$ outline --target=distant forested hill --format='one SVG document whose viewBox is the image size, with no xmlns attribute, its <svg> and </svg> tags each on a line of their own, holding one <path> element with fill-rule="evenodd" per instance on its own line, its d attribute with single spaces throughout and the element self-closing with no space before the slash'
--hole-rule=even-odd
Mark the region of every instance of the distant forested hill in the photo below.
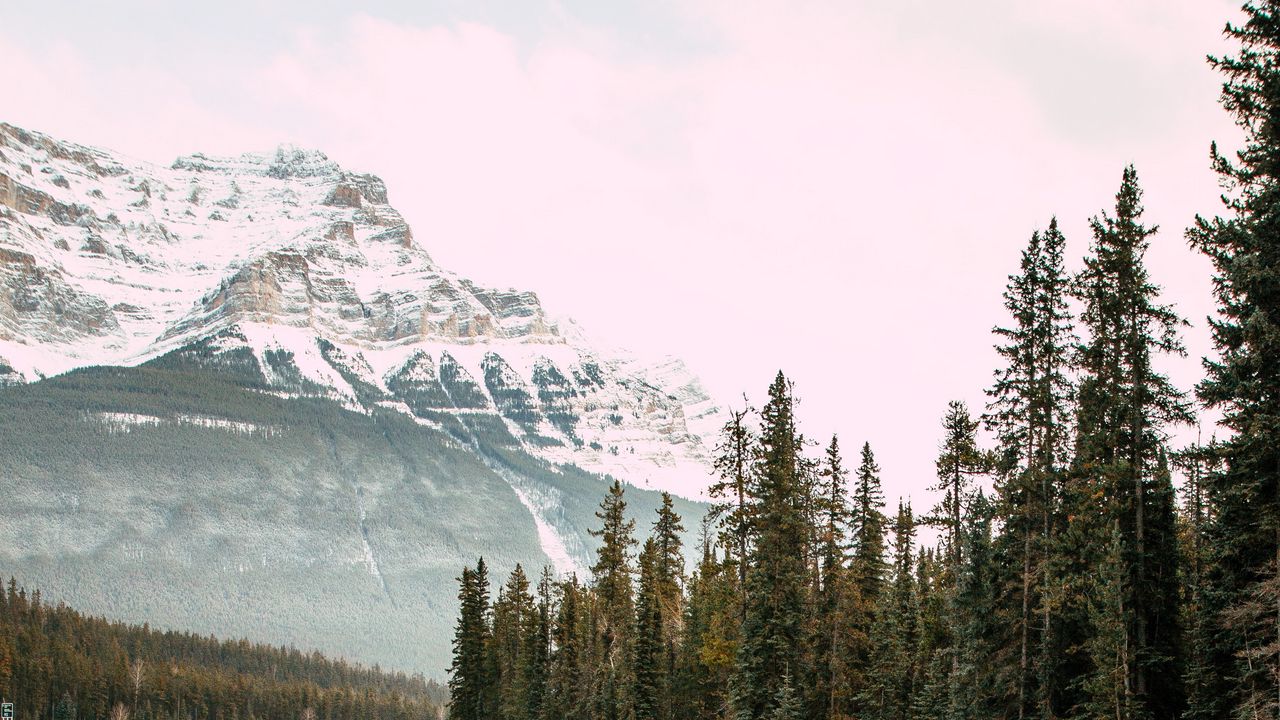
<svg viewBox="0 0 1280 720">
<path fill-rule="evenodd" d="M 53 606 L 43 603 L 38 592 L 27 593 L 11 579 L 6 592 L 0 592 L 0 697 L 15 704 L 15 715 L 22 720 L 65 720 L 181 718 L 188 720 L 247 720 L 251 718 L 303 718 L 309 720 L 422 720 L 442 717 L 444 689 L 421 676 L 387 672 L 288 648 L 148 628 L 87 616 L 63 605 Z"/>
</svg>

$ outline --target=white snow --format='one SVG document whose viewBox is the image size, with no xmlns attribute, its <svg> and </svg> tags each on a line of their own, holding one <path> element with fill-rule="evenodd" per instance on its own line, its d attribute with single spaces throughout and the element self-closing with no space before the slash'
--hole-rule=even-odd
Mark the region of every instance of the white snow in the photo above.
<svg viewBox="0 0 1280 720">
<path fill-rule="evenodd" d="M 269 436 L 275 435 L 280 431 L 278 427 L 209 416 L 182 414 L 166 417 L 135 413 L 111 412 L 94 412 L 86 415 L 86 420 L 102 423 L 110 432 L 130 432 L 137 428 L 157 427 L 167 425 L 173 425 L 226 430 L 236 433 Z"/>
<path fill-rule="evenodd" d="M 29 255 L 62 308 L 92 316 L 108 307 L 107 321 L 92 329 L 80 329 L 53 312 L 17 313 L 9 324 L 0 308 L 0 359 L 31 381 L 88 365 L 134 365 L 218 333 L 238 332 L 269 374 L 263 355 L 270 349 L 290 352 L 301 376 L 325 389 L 348 409 L 366 412 L 354 388 L 322 354 L 317 341 L 328 340 L 346 357 L 344 369 L 387 395 L 381 401 L 410 416 L 409 408 L 388 392 L 385 380 L 418 353 L 429 354 L 437 368 L 446 352 L 485 394 L 485 355 L 496 354 L 511 369 L 510 384 L 523 385 L 538 403 L 532 380 L 537 365 L 551 363 L 576 389 L 567 407 L 578 419 L 572 430 L 580 445 L 546 420 L 536 430 L 565 444 L 559 447 L 528 443 L 527 450 L 553 464 L 572 464 L 635 484 L 699 498 L 710 479 L 710 451 L 722 420 L 718 406 L 679 361 L 643 362 L 625 351 L 600 344 L 570 320 L 548 316 L 532 296 L 479 289 L 436 264 L 416 237 L 407 247 L 387 238 L 408 228 L 393 207 L 363 199 L 359 208 L 323 204 L 337 183 L 364 183 L 317 152 L 282 146 L 277 152 L 222 158 L 188 155 L 169 167 L 158 167 L 37 135 L 37 144 L 24 145 L 11 128 L 0 127 L 4 148 L 0 174 L 65 206 L 84 206 L 88 211 L 77 224 L 58 221 L 52 210 L 36 214 L 0 206 L 0 249 Z M 589 364 L 598 367 L 604 386 L 578 387 L 573 372 Z M 20 265 L 0 262 L 0 281 L 30 283 Z M 484 302 L 516 303 L 521 312 L 491 313 Z M 72 159 L 78 152 L 111 171 L 105 174 Z M 59 144 L 62 151 L 51 155 L 41 144 Z M 86 250 L 92 238 L 105 252 Z"/>
<path fill-rule="evenodd" d="M 575 572 L 581 576 L 586 576 L 586 568 L 569 553 L 564 538 L 545 518 L 546 507 L 540 507 L 523 488 L 513 485 L 512 488 L 520 501 L 532 515 L 539 539 L 540 547 L 550 560 L 556 573 L 563 576 Z"/>
</svg>

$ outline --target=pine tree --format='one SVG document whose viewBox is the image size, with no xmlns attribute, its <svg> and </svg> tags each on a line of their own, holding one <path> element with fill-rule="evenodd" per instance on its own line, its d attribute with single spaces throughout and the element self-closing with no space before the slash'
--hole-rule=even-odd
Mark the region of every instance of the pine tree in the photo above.
<svg viewBox="0 0 1280 720">
<path fill-rule="evenodd" d="M 1215 515 L 1209 527 L 1210 544 L 1220 553 L 1209 576 L 1212 592 L 1207 599 L 1225 622 L 1215 629 L 1211 655 L 1216 687 L 1205 691 L 1222 701 L 1203 708 L 1204 717 L 1280 717 L 1280 594 L 1275 587 L 1280 581 L 1280 405 L 1280 221 L 1280 7 L 1272 0 L 1255 0 L 1244 4 L 1245 23 L 1227 26 L 1225 33 L 1241 45 L 1236 56 L 1209 59 L 1225 77 L 1221 102 L 1244 133 L 1245 145 L 1232 161 L 1212 147 L 1212 163 L 1228 191 L 1224 196 L 1227 218 L 1198 218 L 1187 239 L 1214 262 L 1218 316 L 1210 321 L 1217 358 L 1206 362 L 1207 375 L 1196 392 L 1207 405 L 1219 410 L 1232 436 L 1211 446 L 1222 466 L 1206 478 L 1206 487 Z"/>
<path fill-rule="evenodd" d="M 874 601 L 879 595 L 888 569 L 885 560 L 885 528 L 886 520 L 883 510 L 885 504 L 883 492 L 881 488 L 880 471 L 869 443 L 864 443 L 856 476 L 852 525 L 855 542 L 855 553 L 852 567 L 862 595 L 870 601 Z"/>
<path fill-rule="evenodd" d="M 1004 619 L 1005 637 L 996 653 L 1004 676 L 994 688 L 1009 716 L 1024 718 L 1036 712 L 1044 718 L 1053 717 L 1054 688 L 1060 685 L 1056 665 L 1062 649 L 1057 645 L 1051 599 L 1045 595 L 1045 582 L 1054 572 L 1052 555 L 1061 524 L 1061 486 L 1067 457 L 1072 395 L 1070 354 L 1076 341 L 1067 303 L 1070 279 L 1063 265 L 1064 238 L 1054 217 L 1045 233 L 1035 232 L 1021 255 L 1020 273 L 1011 276 L 1003 298 L 1012 323 L 993 330 L 1002 342 L 996 349 L 1005 362 L 988 393 L 990 400 L 984 421 L 999 438 L 998 467 L 998 514 L 1003 518 L 995 550 L 1005 571 L 998 581 L 1002 587 L 996 612 Z"/>
<path fill-rule="evenodd" d="M 633 694 L 636 720 L 656 720 L 664 715 L 662 707 L 665 698 L 666 670 L 662 613 L 660 552 L 652 536 L 646 541 L 639 558 L 640 575 L 636 606 L 637 612 L 633 667 L 634 671 L 634 685 Z"/>
<path fill-rule="evenodd" d="M 994 666 L 997 650 L 995 641 L 999 622 L 995 613 L 997 576 L 993 551 L 992 531 L 993 509 L 983 493 L 979 491 L 974 501 L 965 532 L 965 563 L 959 579 L 952 614 L 955 627 L 957 667 L 950 686 L 951 716 L 978 720 L 1001 716 L 997 703 L 999 674 Z"/>
<path fill-rule="evenodd" d="M 682 630 L 685 574 L 685 565 L 681 535 L 685 530 L 680 515 L 675 512 L 672 498 L 669 493 L 663 492 L 657 513 L 658 517 L 653 526 L 653 537 L 655 544 L 655 581 L 661 619 L 663 658 L 668 676 L 673 668 L 680 634 Z"/>
<path fill-rule="evenodd" d="M 521 653 L 519 669 L 525 694 L 526 716 L 532 720 L 540 717 L 547 689 L 552 639 L 552 592 L 553 580 L 551 567 L 544 566 L 537 588 L 533 613 L 527 625 Z"/>
<path fill-rule="evenodd" d="M 962 558 L 962 522 L 976 476 L 987 473 L 987 460 L 977 446 L 976 435 L 979 422 L 972 419 L 965 404 L 959 401 L 951 401 L 943 421 L 944 438 L 940 454 L 936 461 L 938 483 L 930 491 L 942 493 L 942 499 L 924 522 L 942 529 L 947 562 L 948 584 L 952 584 Z"/>
<path fill-rule="evenodd" d="M 528 661 L 526 657 L 530 635 L 534 634 L 535 607 L 528 580 L 521 565 L 517 564 L 495 601 L 493 609 L 492 654 L 496 675 L 493 679 L 498 697 L 498 711 L 501 717 L 510 720 L 529 720 L 530 696 Z"/>
<path fill-rule="evenodd" d="M 798 695 L 794 688 L 789 674 L 783 676 L 782 682 L 774 699 L 774 708 L 768 716 L 769 720 L 803 720 L 805 716 L 803 706 Z"/>
<path fill-rule="evenodd" d="M 861 597 L 845 563 L 848 525 L 851 516 L 844 468 L 837 439 L 834 435 L 826 451 L 826 464 L 821 473 L 821 491 L 818 497 L 821 534 L 819 555 L 821 564 L 815 602 L 811 637 L 813 676 L 805 691 L 810 716 L 836 718 L 846 716 L 852 696 L 859 690 L 855 671 L 861 644 L 858 640 L 859 628 L 854 624 L 861 620 Z"/>
<path fill-rule="evenodd" d="M 893 553 L 893 581 L 887 592 L 880 594 L 874 629 L 871 637 L 872 649 L 866 684 L 858 700 L 865 720 L 909 720 L 916 692 L 917 666 L 919 646 L 919 609 L 914 561 L 915 520 L 909 504 L 900 503 L 894 526 Z"/>
<path fill-rule="evenodd" d="M 955 682 L 958 677 L 958 649 L 956 639 L 956 580 L 960 573 L 951 569 L 946 559 L 947 553 L 924 547 L 918 551 L 916 565 L 916 584 L 919 612 L 916 660 L 917 676 L 911 701 L 912 717 L 921 720 L 949 720 L 955 717 Z"/>
<path fill-rule="evenodd" d="M 739 591 L 736 586 L 738 565 L 730 559 L 717 560 L 714 546 L 704 541 L 703 558 L 690 583 L 676 681 L 676 708 L 672 715 L 683 720 L 711 720 L 726 716 L 729 702 L 729 679 L 735 665 L 740 631 Z"/>
<path fill-rule="evenodd" d="M 1186 653 L 1184 671 L 1184 685 L 1187 695 L 1187 706 L 1182 718 L 1186 720 L 1214 720 L 1222 706 L 1214 664 L 1214 642 L 1217 619 L 1211 596 L 1209 579 L 1210 569 L 1217 564 L 1217 552 L 1208 535 L 1213 519 L 1213 507 L 1209 501 L 1205 479 L 1217 472 L 1211 442 L 1209 446 L 1196 445 L 1180 454 L 1177 460 L 1184 477 L 1181 537 L 1183 615 Z"/>
<path fill-rule="evenodd" d="M 1089 593 L 1086 598 L 1091 630 L 1083 646 L 1091 661 L 1091 669 L 1080 681 L 1085 694 L 1080 716 L 1086 718 L 1131 718 L 1147 716 L 1136 702 L 1130 679 L 1133 673 L 1134 655 L 1130 648 L 1129 628 L 1132 624 L 1132 611 L 1125 603 L 1128 570 L 1124 557 L 1124 542 L 1117 522 L 1113 522 L 1109 540 L 1104 546 L 1101 563 L 1095 568 L 1096 578 L 1089 586 Z"/>
<path fill-rule="evenodd" d="M 1080 351 L 1082 372 L 1077 423 L 1076 468 L 1089 495 L 1107 498 L 1104 515 L 1117 523 L 1126 578 L 1121 584 L 1125 612 L 1126 688 L 1134 697 L 1126 705 L 1136 717 L 1175 718 L 1183 706 L 1179 661 L 1178 589 L 1172 491 L 1169 474 L 1159 472 L 1167 425 L 1192 421 L 1186 401 L 1165 376 L 1154 370 L 1153 361 L 1161 353 L 1184 354 L 1177 332 L 1185 324 L 1170 308 L 1157 303 L 1159 290 L 1148 278 L 1143 259 L 1156 228 L 1142 225 L 1141 192 L 1133 166 L 1126 167 L 1116 199 L 1115 217 L 1105 214 L 1092 220 L 1093 242 L 1076 290 L 1084 306 L 1082 318 L 1089 334 Z"/>
<path fill-rule="evenodd" d="M 76 720 L 76 711 L 75 704 L 69 692 L 64 692 L 54 709 L 53 720 Z"/>
<path fill-rule="evenodd" d="M 475 570 L 466 567 L 458 579 L 460 585 L 459 596 L 460 610 L 453 643 L 453 658 L 448 686 L 450 691 L 449 716 L 455 720 L 487 720 L 493 708 L 489 701 L 491 682 L 488 659 L 490 637 L 487 569 L 481 558 Z"/>
<path fill-rule="evenodd" d="M 626 518 L 626 504 L 621 484 L 615 480 L 596 514 L 603 527 L 591 533 L 603 541 L 597 552 L 597 561 L 592 567 L 599 622 L 595 640 L 600 656 L 601 669 L 594 695 L 595 715 L 606 720 L 627 720 L 634 716 L 635 707 L 629 695 L 631 685 L 631 659 L 635 617 L 632 582 L 634 574 L 629 549 L 637 543 L 633 535 L 635 522 Z"/>
<path fill-rule="evenodd" d="M 806 520 L 804 501 L 807 496 L 801 453 L 801 439 L 796 428 L 791 383 L 779 372 L 769 391 L 769 401 L 762 410 L 759 458 L 752 490 L 756 508 L 753 517 L 754 540 L 750 552 L 750 568 L 746 580 L 746 611 L 731 689 L 734 715 L 740 720 L 756 720 L 771 710 L 787 672 L 805 675 L 800 662 L 805 652 L 802 646 L 810 582 L 807 552 L 811 529 Z"/>
<path fill-rule="evenodd" d="M 753 535 L 753 508 L 751 494 L 752 475 L 757 462 L 757 440 L 748 423 L 752 410 L 749 406 L 740 411 L 730 410 L 730 418 L 722 428 L 721 437 L 713 463 L 717 474 L 717 480 L 708 488 L 708 495 L 715 500 L 710 515 L 719 519 L 722 530 L 721 545 L 730 552 L 737 567 L 739 589 L 745 589 L 748 559 Z M 740 613 L 745 618 L 745 597 L 739 597 Z"/>
<path fill-rule="evenodd" d="M 583 618 L 580 608 L 581 598 L 584 592 L 575 574 L 559 584 L 558 592 L 559 596 L 552 632 L 553 640 L 547 675 L 547 689 L 543 700 L 541 716 L 542 720 L 581 720 L 585 718 L 586 704 L 583 694 L 582 670 L 583 654 L 582 650 L 583 642 L 582 634 Z"/>
</svg>

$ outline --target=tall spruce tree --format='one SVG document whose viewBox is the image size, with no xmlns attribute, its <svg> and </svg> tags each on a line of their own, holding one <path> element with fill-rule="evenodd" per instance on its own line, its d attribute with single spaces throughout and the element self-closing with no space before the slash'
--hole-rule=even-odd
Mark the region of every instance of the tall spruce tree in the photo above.
<svg viewBox="0 0 1280 720">
<path fill-rule="evenodd" d="M 919 609 L 914 560 L 915 521 L 910 505 L 900 501 L 894 525 L 893 542 L 893 567 L 892 584 L 878 599 L 875 624 L 871 637 L 871 660 L 867 673 L 867 680 L 859 699 L 861 716 L 867 720 L 909 720 L 916 691 L 919 633 Z"/>
<path fill-rule="evenodd" d="M 1046 581 L 1054 572 L 1052 560 L 1061 523 L 1061 487 L 1069 450 L 1073 389 L 1070 378 L 1075 337 L 1068 302 L 1070 280 L 1063 263 L 1065 240 L 1054 217 L 1045 232 L 1034 231 L 1021 256 L 1019 273 L 1011 276 L 1003 298 L 1011 323 L 993 330 L 1000 340 L 996 349 L 1004 361 L 988 394 L 990 399 L 984 420 L 1000 441 L 997 457 L 997 513 L 1002 521 L 994 549 L 1001 571 L 996 612 L 1002 619 L 1001 645 L 995 653 L 1000 678 L 993 689 L 1006 715 L 1020 719 L 1035 715 L 1053 717 L 1054 689 L 1061 684 L 1056 665 L 1061 652 L 1055 632 L 1051 598 L 1045 594 Z"/>
<path fill-rule="evenodd" d="M 492 680 L 489 670 L 489 601 L 487 571 L 483 559 L 479 559 L 475 570 L 466 566 L 458 579 L 460 586 L 458 598 L 460 607 L 453 643 L 453 656 L 448 685 L 450 692 L 449 717 L 453 720 L 486 720 L 494 709 L 489 701 Z"/>
<path fill-rule="evenodd" d="M 663 662 L 667 676 L 673 671 L 683 620 L 685 565 L 681 535 L 685 530 L 680 515 L 675 511 L 672 496 L 664 491 L 653 527 L 652 536 L 655 543 L 655 584 L 661 621 Z M 664 687 L 663 694 L 667 694 Z"/>
<path fill-rule="evenodd" d="M 593 536 L 602 539 L 596 562 L 592 567 L 598 622 L 596 629 L 595 642 L 601 664 L 593 699 L 594 716 L 603 720 L 631 720 L 635 711 L 631 696 L 631 655 L 635 624 L 633 585 L 634 571 L 629 550 L 637 543 L 633 535 L 635 522 L 626 518 L 626 504 L 622 485 L 615 479 L 596 514 L 602 525 L 600 529 L 591 531 Z"/>
<path fill-rule="evenodd" d="M 856 474 L 856 486 L 854 494 L 852 527 L 855 543 L 854 558 L 852 564 L 853 574 L 864 597 L 871 601 L 879 596 L 888 569 L 885 560 L 885 530 L 886 520 L 883 509 L 885 505 L 884 495 L 881 487 L 880 470 L 869 443 L 864 443 L 860 456 L 860 461 Z"/>
<path fill-rule="evenodd" d="M 526 717 L 535 720 L 541 716 L 546 694 L 552 645 L 553 577 L 551 567 L 544 566 L 536 588 L 532 616 L 527 624 L 519 667 L 525 695 Z"/>
<path fill-rule="evenodd" d="M 709 720 L 726 717 L 729 707 L 729 680 L 735 664 L 741 623 L 738 603 L 737 566 L 732 560 L 717 558 L 714 545 L 704 541 L 702 559 L 690 582 L 675 683 L 676 706 L 673 713 L 676 718 L 695 720 Z"/>
<path fill-rule="evenodd" d="M 666 665 L 662 613 L 660 551 L 651 536 L 645 543 L 639 557 L 639 582 L 636 601 L 636 617 L 633 665 L 633 698 L 636 720 L 657 720 L 666 716 L 664 708 L 668 696 L 666 690 L 667 669 Z"/>
<path fill-rule="evenodd" d="M 885 536 L 887 520 L 884 514 L 884 496 L 881 488 L 880 471 L 868 442 L 863 444 L 856 474 L 852 505 L 851 531 L 854 539 L 853 557 L 846 574 L 848 586 L 839 615 L 846 634 L 846 656 L 843 660 L 848 678 L 848 706 L 855 716 L 861 712 L 871 664 L 877 608 L 888 580 L 889 567 L 885 559 Z"/>
<path fill-rule="evenodd" d="M 1075 709 L 1077 716 L 1083 718 L 1108 718 L 1125 719 L 1151 716 L 1136 701 L 1131 682 L 1134 654 L 1130 647 L 1129 635 L 1132 615 L 1125 602 L 1127 577 L 1130 572 L 1124 557 L 1125 543 L 1118 522 L 1112 522 L 1110 531 L 1101 544 L 1099 561 L 1093 569 L 1094 577 L 1086 587 L 1083 597 L 1089 618 L 1089 632 L 1081 644 L 1090 661 L 1089 669 L 1077 680 L 1082 690 L 1081 707 Z"/>
<path fill-rule="evenodd" d="M 498 695 L 498 715 L 508 720 L 530 720 L 529 660 L 526 656 L 536 613 L 528 579 L 521 565 L 517 564 L 494 602 L 491 647 L 496 676 L 492 678 Z"/>
<path fill-rule="evenodd" d="M 721 528 L 721 544 L 730 554 L 737 567 L 739 589 L 745 591 L 748 559 L 753 535 L 753 507 L 752 492 L 753 475 L 757 465 L 757 439 L 748 422 L 753 411 L 749 406 L 741 410 L 730 410 L 730 418 L 723 426 L 713 462 L 718 478 L 708 489 L 708 495 L 715 501 L 710 513 L 719 520 Z M 739 614 L 745 618 L 745 596 L 739 595 Z"/>
<path fill-rule="evenodd" d="M 936 461 L 938 484 L 930 489 L 943 495 L 940 501 L 924 521 L 928 524 L 937 527 L 942 531 L 946 557 L 945 566 L 948 584 L 954 584 L 954 577 L 959 568 L 962 557 L 963 521 L 976 478 L 988 472 L 988 461 L 977 447 L 976 432 L 980 422 L 972 419 L 965 404 L 959 401 L 951 401 L 943 421 L 944 437 L 940 453 Z"/>
<path fill-rule="evenodd" d="M 1159 288 L 1150 281 L 1144 264 L 1150 238 L 1157 230 L 1142 224 L 1141 192 L 1134 168 L 1125 169 L 1113 216 L 1105 213 L 1092 221 L 1093 243 L 1076 287 L 1087 337 L 1080 349 L 1081 377 L 1078 406 L 1075 469 L 1083 486 L 1074 498 L 1086 504 L 1071 509 L 1076 517 L 1098 516 L 1098 498 L 1104 498 L 1102 516 L 1117 528 L 1125 575 L 1120 587 L 1126 653 L 1124 688 L 1130 697 L 1118 708 L 1133 713 L 1124 717 L 1177 718 L 1183 704 L 1179 650 L 1177 548 L 1170 476 L 1159 471 L 1169 424 L 1191 422 L 1189 407 L 1182 394 L 1152 364 L 1159 354 L 1185 354 L 1178 333 L 1184 323 L 1170 307 L 1158 303 Z"/>
<path fill-rule="evenodd" d="M 859 684 L 856 672 L 861 648 L 857 623 L 862 620 L 862 599 L 845 561 L 851 514 L 848 499 L 847 479 L 837 439 L 834 435 L 826 450 L 825 465 L 821 472 L 821 487 L 816 499 L 819 505 L 820 529 L 819 553 L 820 563 L 811 638 L 813 675 L 803 694 L 811 717 L 840 718 L 847 715 Z"/>
<path fill-rule="evenodd" d="M 957 668 L 951 684 L 950 711 L 952 717 L 980 720 L 1005 715 L 999 706 L 997 686 L 1000 676 L 995 664 L 998 653 L 996 642 L 999 619 L 995 612 L 998 579 L 993 552 L 992 523 L 995 512 L 983 493 L 979 491 L 972 506 L 965 533 L 965 562 L 959 579 L 952 613 L 956 639 Z"/>
<path fill-rule="evenodd" d="M 769 389 L 769 400 L 761 411 L 760 449 L 752 487 L 755 509 L 752 519 L 753 532 L 745 590 L 746 606 L 734 675 L 731 684 L 733 714 L 739 720 L 757 720 L 772 711 L 784 680 L 789 674 L 806 675 L 801 663 L 810 584 L 809 565 L 804 550 L 809 546 L 810 532 L 803 503 L 807 495 L 801 452 L 801 439 L 797 433 L 791 384 L 780 371 Z"/>
<path fill-rule="evenodd" d="M 552 632 L 552 648 L 547 675 L 547 689 L 543 699 L 541 715 L 542 720 L 583 720 L 586 716 L 587 704 L 584 695 L 582 664 L 584 660 L 584 641 L 582 629 L 584 622 L 581 605 L 584 590 L 574 574 L 558 585 L 558 600 Z"/>
<path fill-rule="evenodd" d="M 1217 471 L 1213 442 L 1206 446 L 1198 444 L 1178 455 L 1177 461 L 1184 477 L 1181 540 L 1183 611 L 1186 655 L 1184 666 L 1184 685 L 1187 695 L 1187 705 L 1183 715 L 1184 720 L 1215 720 L 1223 707 L 1220 684 L 1215 667 L 1215 642 L 1218 620 L 1209 580 L 1211 569 L 1217 565 L 1217 547 L 1210 541 L 1209 530 L 1214 521 L 1214 510 L 1207 493 L 1206 480 Z"/>
<path fill-rule="evenodd" d="M 916 587 L 919 607 L 918 636 L 915 664 L 917 672 L 910 703 L 912 720 L 950 720 L 955 717 L 954 683 L 958 676 L 958 662 L 954 620 L 955 600 L 955 589 L 946 560 L 947 552 L 921 546 L 916 559 Z"/>
<path fill-rule="evenodd" d="M 769 720 L 803 720 L 806 716 L 799 694 L 794 688 L 789 674 L 784 677 L 780 687 L 774 699 L 774 708 L 768 716 Z"/>
<path fill-rule="evenodd" d="M 1214 632 L 1211 675 L 1218 681 L 1206 694 L 1222 701 L 1201 708 L 1204 717 L 1280 717 L 1280 544 L 1280 5 L 1274 0 L 1254 0 L 1244 5 L 1245 22 L 1227 25 L 1225 33 L 1241 47 L 1235 56 L 1209 59 L 1225 77 L 1221 101 L 1245 135 L 1243 148 L 1231 159 L 1212 147 L 1212 164 L 1228 191 L 1224 196 L 1227 217 L 1198 219 L 1187 235 L 1192 244 L 1213 261 L 1218 314 L 1209 321 L 1218 358 L 1206 361 L 1207 376 L 1196 390 L 1206 404 L 1222 412 L 1222 422 L 1233 434 L 1211 447 L 1222 466 L 1206 478 L 1206 490 L 1215 515 L 1209 527 L 1210 542 L 1220 553 L 1208 578 L 1213 588 L 1208 598 L 1222 622 Z"/>
</svg>

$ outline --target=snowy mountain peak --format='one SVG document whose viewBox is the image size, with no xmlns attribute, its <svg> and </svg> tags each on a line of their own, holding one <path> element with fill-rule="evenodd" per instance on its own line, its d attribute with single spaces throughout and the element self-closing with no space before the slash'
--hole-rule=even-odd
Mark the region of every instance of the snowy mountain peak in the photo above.
<svg viewBox="0 0 1280 720">
<path fill-rule="evenodd" d="M 525 449 L 551 463 L 568 463 L 633 482 L 696 496 L 707 483 L 709 437 L 720 421 L 717 406 L 679 361 L 650 367 L 622 352 L 598 347 L 573 323 L 551 319 L 533 292 L 484 288 L 436 265 L 388 199 L 387 187 L 377 176 L 346 171 L 319 151 L 282 146 L 274 152 L 222 158 L 193 153 L 161 168 L 0 123 L 0 383 L 30 382 L 88 365 L 135 365 L 186 353 L 251 359 L 254 381 L 278 394 L 327 396 L 353 410 L 391 406 L 425 423 L 445 424 L 452 413 L 484 413 Z"/>
<path fill-rule="evenodd" d="M 170 169 L 203 172 L 214 172 L 258 175 L 280 179 L 297 178 L 335 178 L 342 175 L 342 169 L 319 150 L 302 148 L 287 144 L 281 144 L 274 153 L 245 153 L 235 158 L 212 157 L 199 153 L 178 157 Z"/>
</svg>

